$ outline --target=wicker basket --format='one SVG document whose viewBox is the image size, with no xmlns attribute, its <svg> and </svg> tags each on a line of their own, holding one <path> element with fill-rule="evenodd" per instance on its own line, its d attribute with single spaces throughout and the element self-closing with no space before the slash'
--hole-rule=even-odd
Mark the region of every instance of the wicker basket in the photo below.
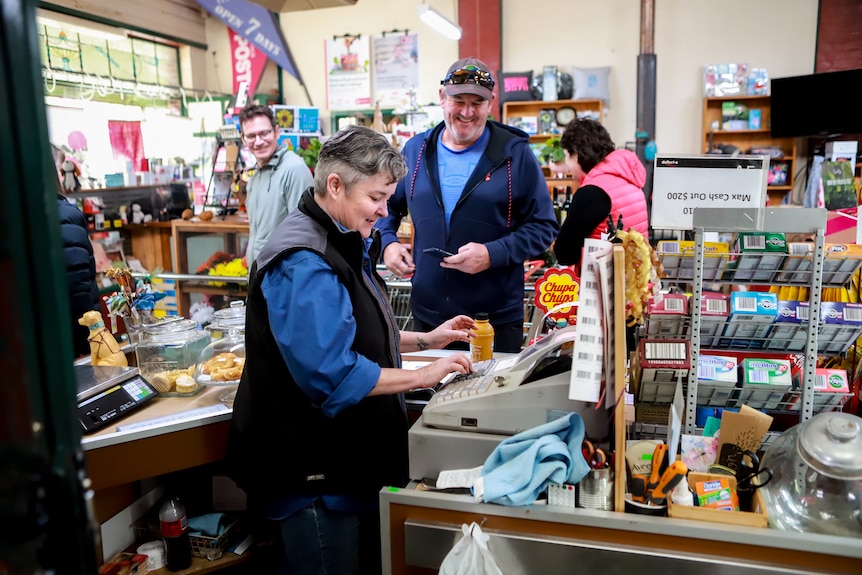
<svg viewBox="0 0 862 575">
<path fill-rule="evenodd" d="M 238 537 L 240 533 L 239 518 L 231 517 L 227 521 L 227 528 L 217 537 L 213 537 L 201 535 L 189 535 L 190 543 L 193 556 L 214 560 L 219 558 Z M 137 540 L 143 542 L 162 539 L 157 514 L 148 513 L 133 525 L 134 532 Z"/>
</svg>

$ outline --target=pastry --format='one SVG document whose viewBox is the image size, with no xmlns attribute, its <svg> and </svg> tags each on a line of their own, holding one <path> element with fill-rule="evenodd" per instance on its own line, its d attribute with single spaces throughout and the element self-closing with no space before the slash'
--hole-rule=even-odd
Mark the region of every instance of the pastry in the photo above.
<svg viewBox="0 0 862 575">
<path fill-rule="evenodd" d="M 180 375 L 176 380 L 175 384 L 176 392 L 179 393 L 192 393 L 197 389 L 198 385 L 192 377 L 185 373 Z"/>
</svg>

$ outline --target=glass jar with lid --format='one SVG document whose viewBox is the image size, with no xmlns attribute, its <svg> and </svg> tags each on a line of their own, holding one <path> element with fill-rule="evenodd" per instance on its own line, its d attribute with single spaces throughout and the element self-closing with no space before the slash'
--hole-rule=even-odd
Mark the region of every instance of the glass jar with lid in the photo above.
<svg viewBox="0 0 862 575">
<path fill-rule="evenodd" d="M 759 488 L 772 527 L 790 531 L 836 535 L 850 537 L 862 537 L 862 418 L 844 412 L 829 412 L 820 414 L 787 430 L 769 446 L 761 462 L 761 469 L 768 466 L 773 472 L 773 479 Z"/>
<path fill-rule="evenodd" d="M 208 332 L 199 328 L 196 321 L 181 318 L 145 327 L 143 340 L 136 347 L 137 364 L 140 374 L 161 393 L 171 393 L 190 394 L 197 391 L 198 386 L 194 380 L 194 367 L 201 352 L 210 342 L 211 338 Z"/>
<path fill-rule="evenodd" d="M 213 320 L 206 328 L 214 341 L 230 335 L 244 334 L 246 315 L 246 309 L 242 300 L 233 300 L 228 307 L 218 310 L 213 313 Z"/>
</svg>

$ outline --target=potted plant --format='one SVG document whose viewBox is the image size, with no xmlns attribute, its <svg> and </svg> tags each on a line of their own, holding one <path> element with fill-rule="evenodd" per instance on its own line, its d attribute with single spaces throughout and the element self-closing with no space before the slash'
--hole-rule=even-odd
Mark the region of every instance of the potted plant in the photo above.
<svg viewBox="0 0 862 575">
<path fill-rule="evenodd" d="M 551 172 L 555 174 L 563 174 L 569 171 L 565 163 L 565 154 L 561 144 L 561 138 L 558 136 L 552 136 L 545 141 L 540 151 L 540 158 L 544 164 L 548 165 Z"/>
<path fill-rule="evenodd" d="M 316 138 L 312 138 L 307 148 L 300 148 L 296 151 L 302 158 L 313 173 L 317 163 L 319 153 L 321 146 L 321 142 Z"/>
</svg>

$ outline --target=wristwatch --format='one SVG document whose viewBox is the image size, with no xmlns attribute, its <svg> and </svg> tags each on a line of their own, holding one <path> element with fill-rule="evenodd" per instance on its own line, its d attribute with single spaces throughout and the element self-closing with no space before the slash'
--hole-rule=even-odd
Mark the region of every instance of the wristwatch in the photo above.
<svg viewBox="0 0 862 575">
<path fill-rule="evenodd" d="M 565 106 L 557 109 L 556 116 L 557 125 L 564 128 L 567 124 L 576 119 L 576 112 L 574 108 L 569 106 Z"/>
</svg>

